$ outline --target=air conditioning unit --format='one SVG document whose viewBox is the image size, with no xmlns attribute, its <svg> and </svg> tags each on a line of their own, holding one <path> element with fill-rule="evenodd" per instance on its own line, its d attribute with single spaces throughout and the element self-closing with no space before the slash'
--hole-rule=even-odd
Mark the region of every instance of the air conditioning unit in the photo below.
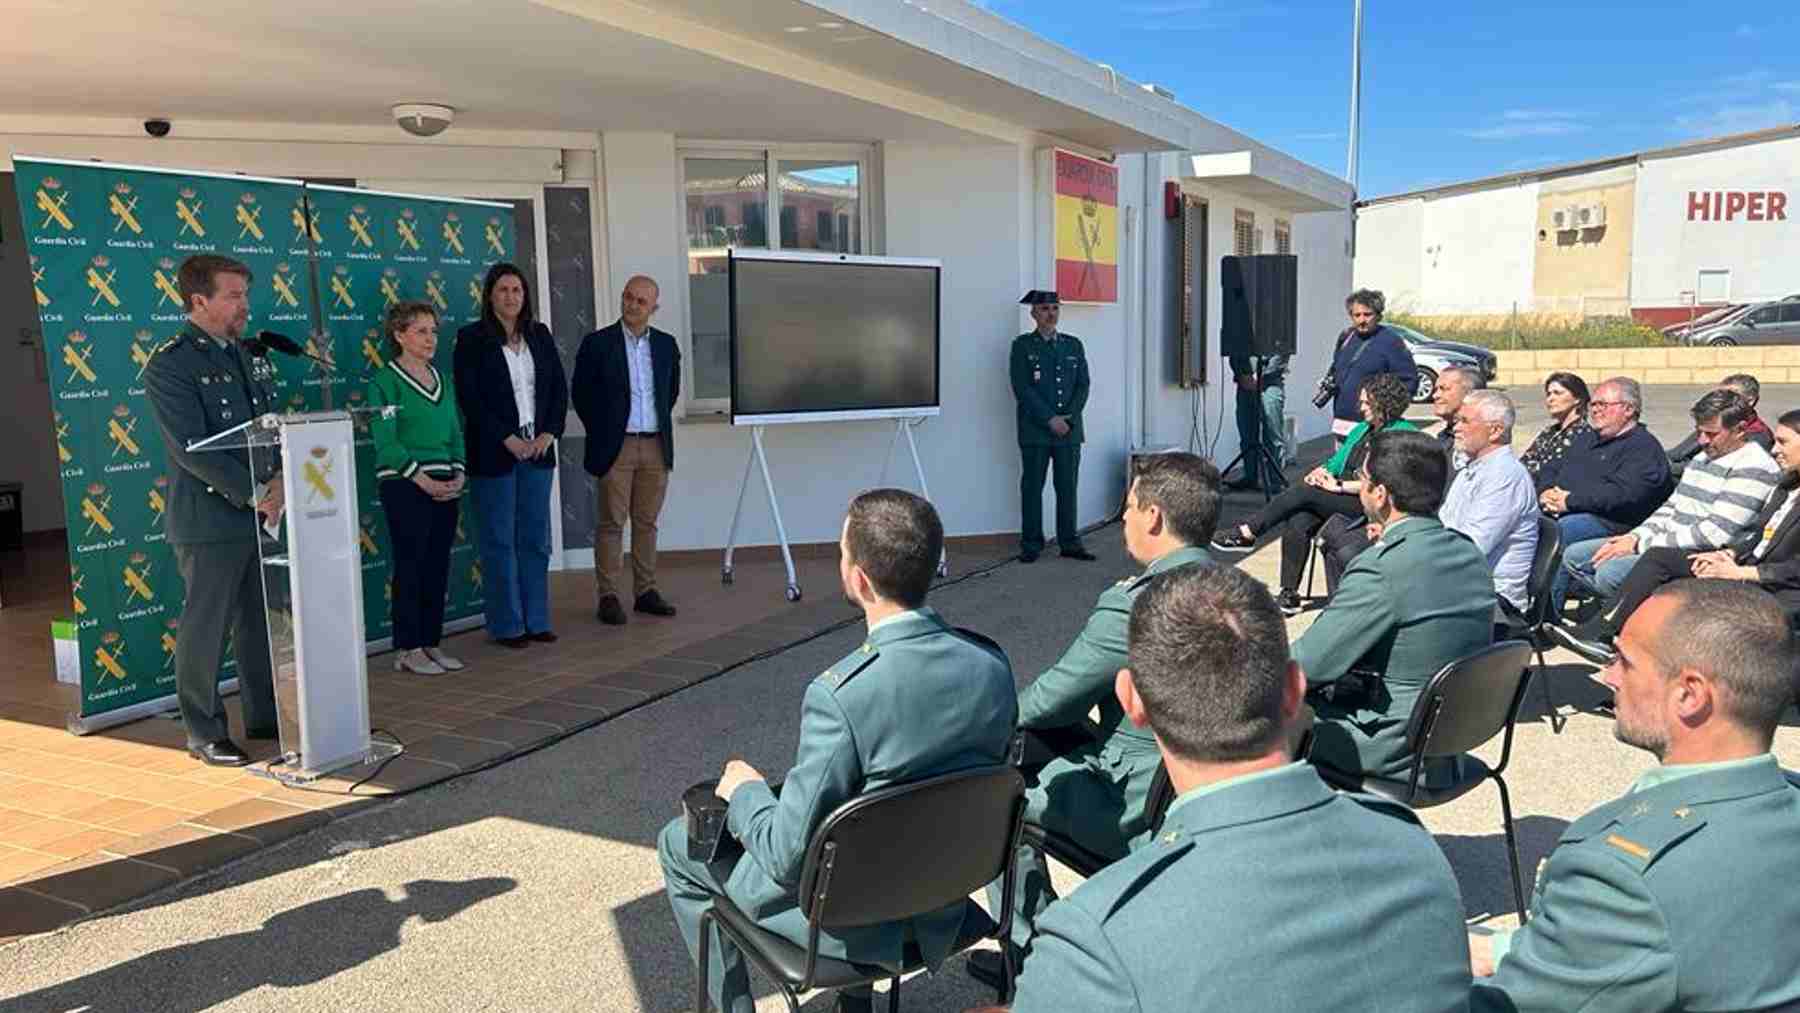
<svg viewBox="0 0 1800 1013">
<path fill-rule="evenodd" d="M 1575 209 L 1577 228 L 1588 229 L 1603 227 L 1606 223 L 1605 204 L 1593 204 L 1581 206 Z"/>
<path fill-rule="evenodd" d="M 1577 208 L 1570 206 L 1552 210 L 1552 226 L 1557 232 L 1573 231 L 1578 228 L 1576 222 Z"/>
</svg>

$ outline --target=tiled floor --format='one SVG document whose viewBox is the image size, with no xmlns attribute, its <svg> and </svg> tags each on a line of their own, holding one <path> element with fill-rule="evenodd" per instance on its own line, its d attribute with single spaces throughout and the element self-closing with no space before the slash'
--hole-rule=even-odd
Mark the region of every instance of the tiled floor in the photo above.
<svg viewBox="0 0 1800 1013">
<path fill-rule="evenodd" d="M 717 553 L 669 554 L 662 563 L 662 590 L 683 610 L 675 620 L 635 616 L 626 628 L 601 627 L 593 618 L 590 572 L 552 573 L 553 618 L 560 642 L 513 651 L 488 643 L 479 631 L 450 637 L 445 647 L 470 664 L 466 671 L 428 679 L 392 671 L 390 655 L 370 659 L 371 724 L 404 741 L 407 751 L 378 772 L 359 768 L 299 790 L 241 770 L 208 768 L 187 756 L 180 722 L 156 717 L 81 738 L 64 730 L 67 705 L 52 678 L 49 622 L 69 608 L 66 558 L 61 540 L 39 541 L 25 551 L 0 554 L 6 599 L 0 619 L 0 940 L 42 931 L 125 901 L 325 822 L 338 812 L 458 774 L 633 707 L 853 616 L 837 591 L 835 547 L 802 548 L 795 563 L 811 598 L 788 604 L 779 557 L 764 549 L 738 552 L 734 587 L 719 584 Z M 1011 539 L 964 540 L 951 549 L 961 571 L 1007 554 Z M 249 743 L 235 735 L 261 761 L 277 752 L 273 742 Z M 240 730 L 235 702 L 230 705 L 234 733 Z"/>
</svg>

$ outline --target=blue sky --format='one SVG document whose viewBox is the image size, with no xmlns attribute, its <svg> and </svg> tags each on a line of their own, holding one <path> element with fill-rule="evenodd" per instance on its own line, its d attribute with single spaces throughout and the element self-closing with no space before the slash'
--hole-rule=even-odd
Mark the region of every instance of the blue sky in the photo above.
<svg viewBox="0 0 1800 1013">
<path fill-rule="evenodd" d="M 1476 177 L 1612 155 L 1800 121 L 1800 4 L 1793 0 L 1735 0 L 1731 3 L 1508 0 L 1365 0 L 1360 194 L 1371 197 Z M 1352 0 L 989 0 L 983 6 L 1130 78 L 1168 86 L 1183 104 L 1337 175 L 1345 172 Z"/>
</svg>

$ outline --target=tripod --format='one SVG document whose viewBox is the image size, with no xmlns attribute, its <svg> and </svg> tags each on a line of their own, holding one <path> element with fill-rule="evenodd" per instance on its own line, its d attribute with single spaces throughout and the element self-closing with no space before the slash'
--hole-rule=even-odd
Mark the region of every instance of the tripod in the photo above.
<svg viewBox="0 0 1800 1013">
<path fill-rule="evenodd" d="M 1252 361 L 1256 385 L 1257 404 L 1255 413 L 1256 423 L 1256 450 L 1254 459 L 1246 459 L 1250 452 L 1242 447 L 1238 456 L 1221 470 L 1222 478 L 1241 464 L 1247 477 L 1262 489 L 1266 502 L 1283 489 L 1286 484 L 1280 459 L 1271 448 L 1271 434 L 1267 427 L 1267 419 L 1261 401 L 1263 386 L 1263 356 L 1253 356 Z M 1258 464 L 1262 466 L 1258 475 Z"/>
</svg>

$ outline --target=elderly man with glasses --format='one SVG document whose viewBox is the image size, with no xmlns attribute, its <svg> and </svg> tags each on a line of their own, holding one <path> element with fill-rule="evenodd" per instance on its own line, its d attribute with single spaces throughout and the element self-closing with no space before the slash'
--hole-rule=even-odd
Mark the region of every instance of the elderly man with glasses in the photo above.
<svg viewBox="0 0 1800 1013">
<path fill-rule="evenodd" d="M 1560 461 L 1546 467 L 1553 473 L 1538 475 L 1542 511 L 1557 520 L 1563 546 L 1619 535 L 1642 523 L 1667 499 L 1672 486 L 1667 456 L 1660 442 L 1640 421 L 1643 404 L 1641 389 L 1635 379 L 1614 376 L 1596 386 L 1588 408 L 1591 431 L 1582 434 Z M 1567 588 L 1567 575 L 1559 573 L 1552 593 L 1559 607 Z"/>
<path fill-rule="evenodd" d="M 1466 534 L 1485 555 L 1499 597 L 1522 613 L 1526 609 L 1531 566 L 1537 543 L 1537 508 L 1533 478 L 1511 449 L 1517 409 L 1503 393 L 1479 389 L 1466 395 L 1453 420 L 1456 450 L 1468 461 L 1452 480 L 1438 516 L 1445 527 Z"/>
</svg>

